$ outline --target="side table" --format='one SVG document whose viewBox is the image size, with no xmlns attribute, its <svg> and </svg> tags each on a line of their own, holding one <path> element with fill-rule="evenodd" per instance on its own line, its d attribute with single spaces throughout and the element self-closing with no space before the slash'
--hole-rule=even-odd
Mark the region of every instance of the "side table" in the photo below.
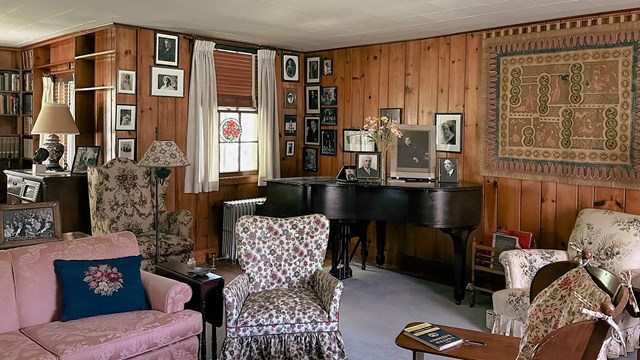
<svg viewBox="0 0 640 360">
<path fill-rule="evenodd" d="M 224 285 L 224 280 L 222 276 L 211 273 L 204 276 L 197 276 L 188 273 L 186 264 L 178 262 L 168 262 L 157 264 L 155 274 L 185 283 L 191 287 L 193 294 L 191 300 L 185 304 L 186 308 L 198 311 L 202 313 L 203 323 L 203 330 L 200 339 L 200 359 L 206 358 L 206 322 L 211 323 L 213 327 L 211 344 L 212 356 L 216 360 L 217 348 L 217 341 L 215 328 L 222 326 L 223 316 L 223 299 L 222 292 Z"/>
</svg>

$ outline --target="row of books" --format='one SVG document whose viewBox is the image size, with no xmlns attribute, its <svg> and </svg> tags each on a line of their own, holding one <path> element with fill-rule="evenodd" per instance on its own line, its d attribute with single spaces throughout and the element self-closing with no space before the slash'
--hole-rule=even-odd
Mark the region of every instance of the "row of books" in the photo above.
<svg viewBox="0 0 640 360">
<path fill-rule="evenodd" d="M 23 97 L 23 114 L 32 114 L 33 96 L 32 94 L 24 94 Z"/>
<path fill-rule="evenodd" d="M 33 90 L 33 73 L 29 72 L 28 72 L 23 75 L 23 91 L 28 92 L 34 91 Z"/>
<path fill-rule="evenodd" d="M 0 94 L 0 115 L 19 115 L 20 111 L 20 105 L 19 96 L 16 94 Z"/>
<path fill-rule="evenodd" d="M 0 91 L 11 91 L 16 92 L 20 91 L 20 74 L 15 72 L 0 72 Z"/>
<path fill-rule="evenodd" d="M 23 120 L 23 134 L 26 135 L 31 135 L 31 133 L 33 126 L 33 117 L 31 116 L 25 116 Z"/>
<path fill-rule="evenodd" d="M 33 157 L 33 139 L 29 138 L 23 138 L 24 157 L 28 159 L 32 159 Z"/>
<path fill-rule="evenodd" d="M 25 69 L 32 69 L 34 64 L 33 59 L 33 50 L 31 49 L 32 50 L 23 51 L 22 54 L 22 68 Z"/>
<path fill-rule="evenodd" d="M 6 159 L 7 158 L 18 158 L 20 153 L 19 145 L 20 145 L 20 136 L 0 136 L 0 158 Z"/>
</svg>

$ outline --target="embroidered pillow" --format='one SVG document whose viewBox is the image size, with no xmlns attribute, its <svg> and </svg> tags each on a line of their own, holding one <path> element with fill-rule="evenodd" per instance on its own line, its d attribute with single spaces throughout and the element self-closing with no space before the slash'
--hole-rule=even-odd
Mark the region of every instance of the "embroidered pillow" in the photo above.
<svg viewBox="0 0 640 360">
<path fill-rule="evenodd" d="M 568 272 L 559 278 L 537 295 L 530 306 L 523 336 L 520 343 L 520 351 L 516 360 L 531 359 L 535 352 L 536 347 L 547 334 L 566 325 L 594 318 L 579 312 L 585 306 L 573 293 L 577 293 L 590 303 L 598 306 L 604 301 L 611 298 L 597 285 L 583 267 L 578 267 Z"/>
<path fill-rule="evenodd" d="M 146 310 L 150 308 L 141 279 L 140 268 L 142 257 L 139 255 L 119 258 L 90 260 L 54 260 L 55 273 L 62 289 L 62 311 L 60 321 L 66 321 L 100 315 L 140 310 Z"/>
</svg>

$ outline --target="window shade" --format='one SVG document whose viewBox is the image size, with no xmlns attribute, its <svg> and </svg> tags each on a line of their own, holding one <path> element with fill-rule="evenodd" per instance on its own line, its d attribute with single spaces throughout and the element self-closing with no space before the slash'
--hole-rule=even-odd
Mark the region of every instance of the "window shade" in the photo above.
<svg viewBox="0 0 640 360">
<path fill-rule="evenodd" d="M 214 55 L 216 74 L 218 105 L 221 106 L 244 107 L 254 107 L 254 86 L 253 86 L 255 66 L 253 65 L 255 61 L 253 55 L 249 54 L 215 50 Z"/>
</svg>

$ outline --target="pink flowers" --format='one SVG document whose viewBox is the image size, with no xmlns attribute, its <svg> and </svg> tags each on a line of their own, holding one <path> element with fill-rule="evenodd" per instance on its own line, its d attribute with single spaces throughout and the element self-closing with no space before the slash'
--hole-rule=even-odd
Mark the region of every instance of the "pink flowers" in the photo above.
<svg viewBox="0 0 640 360">
<path fill-rule="evenodd" d="M 361 131 L 375 143 L 379 152 L 385 153 L 388 149 L 393 141 L 394 138 L 402 138 L 402 133 L 398 127 L 398 121 L 394 120 L 390 121 L 386 116 L 381 117 L 367 117 Z"/>
<path fill-rule="evenodd" d="M 98 266 L 90 266 L 87 271 L 83 272 L 85 276 L 83 281 L 89 285 L 89 288 L 93 290 L 95 294 L 98 294 L 104 296 L 110 296 L 123 287 L 124 280 L 121 273 L 118 271 L 117 267 L 112 267 L 106 264 L 102 264 Z"/>
</svg>

